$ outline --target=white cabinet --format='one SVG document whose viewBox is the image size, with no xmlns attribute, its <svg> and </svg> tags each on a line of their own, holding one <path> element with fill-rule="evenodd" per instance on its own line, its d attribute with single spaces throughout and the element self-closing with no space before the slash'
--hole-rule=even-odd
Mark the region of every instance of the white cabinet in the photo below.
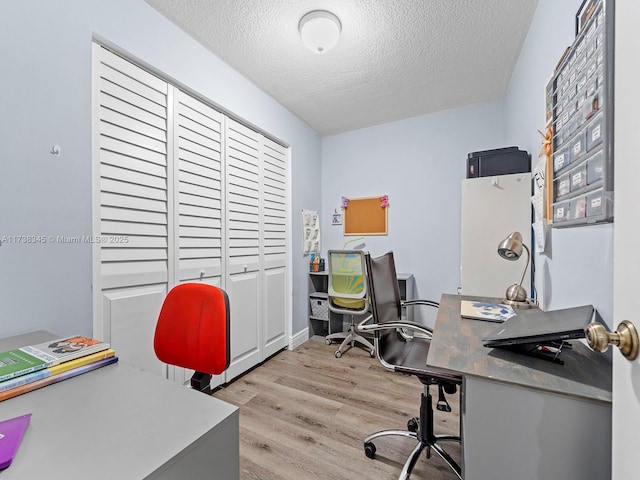
<svg viewBox="0 0 640 480">
<path fill-rule="evenodd" d="M 503 298 L 508 286 L 519 281 L 525 268 L 526 254 L 516 261 L 507 261 L 497 255 L 497 246 L 510 232 L 517 231 L 521 233 L 527 247 L 531 248 L 531 173 L 523 173 L 488 177 L 466 179 L 462 181 L 461 268 L 461 280 L 462 294 Z M 528 293 L 531 289 L 530 270 L 529 268 L 522 285 Z"/>
<path fill-rule="evenodd" d="M 227 373 L 214 379 L 212 385 L 228 381 L 286 346 L 288 229 L 288 149 L 259 133 L 226 116 L 200 100 L 102 47 L 94 43 L 93 67 L 94 163 L 94 237 L 106 239 L 94 245 L 94 334 L 112 343 L 122 361 L 180 382 L 187 380 L 191 372 L 163 365 L 156 359 L 152 345 L 156 320 L 167 292 L 178 283 L 191 281 L 204 282 L 226 289 L 230 299 L 231 323 L 231 364 Z"/>
</svg>

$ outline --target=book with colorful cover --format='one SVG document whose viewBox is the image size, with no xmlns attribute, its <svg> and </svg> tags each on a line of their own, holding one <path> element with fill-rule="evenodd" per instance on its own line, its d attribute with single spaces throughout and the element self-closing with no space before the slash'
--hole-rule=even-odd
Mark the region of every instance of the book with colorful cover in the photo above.
<svg viewBox="0 0 640 480">
<path fill-rule="evenodd" d="M 0 402 L 38 389 L 85 373 L 118 362 L 118 356 L 112 356 L 101 360 L 95 361 L 86 365 L 81 366 L 29 383 L 25 384 L 0 392 Z"/>
<path fill-rule="evenodd" d="M 15 377 L 46 368 L 50 365 L 46 360 L 29 354 L 20 349 L 12 350 L 0 353 L 0 382 L 6 381 Z"/>
<path fill-rule="evenodd" d="M 477 301 L 473 301 L 461 300 L 461 318 L 475 319 L 501 323 L 516 315 L 516 312 L 508 305 Z"/>
<path fill-rule="evenodd" d="M 35 371 L 27 374 L 18 376 L 2 382 L 0 382 L 0 392 L 7 390 L 45 378 L 85 365 L 107 358 L 115 356 L 115 352 L 112 348 L 91 354 L 53 366 Z"/>
<path fill-rule="evenodd" d="M 109 344 L 86 336 L 75 335 L 24 347 L 0 353 L 0 382 L 1 382 L 71 360 L 85 356 L 96 352 L 105 350 L 109 348 Z"/>
</svg>

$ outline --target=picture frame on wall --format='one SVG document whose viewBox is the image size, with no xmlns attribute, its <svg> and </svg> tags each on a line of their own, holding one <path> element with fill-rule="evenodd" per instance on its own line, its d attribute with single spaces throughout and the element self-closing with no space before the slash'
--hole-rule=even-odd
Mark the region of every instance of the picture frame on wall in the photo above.
<svg viewBox="0 0 640 480">
<path fill-rule="evenodd" d="M 584 26 L 588 21 L 590 19 L 596 8 L 597 0 L 584 0 L 581 5 L 576 14 L 575 23 L 575 35 L 577 36 L 581 31 Z"/>
</svg>

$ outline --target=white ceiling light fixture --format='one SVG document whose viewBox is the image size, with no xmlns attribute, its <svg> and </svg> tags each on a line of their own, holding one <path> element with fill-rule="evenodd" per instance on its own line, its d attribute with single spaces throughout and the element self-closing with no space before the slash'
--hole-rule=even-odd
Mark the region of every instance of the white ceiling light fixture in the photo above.
<svg viewBox="0 0 640 480">
<path fill-rule="evenodd" d="M 337 44 L 341 30 L 341 23 L 337 16 L 328 11 L 320 10 L 317 10 L 306 13 L 301 19 L 298 26 L 300 34 L 304 44 L 314 53 L 323 54 L 327 52 Z"/>
</svg>

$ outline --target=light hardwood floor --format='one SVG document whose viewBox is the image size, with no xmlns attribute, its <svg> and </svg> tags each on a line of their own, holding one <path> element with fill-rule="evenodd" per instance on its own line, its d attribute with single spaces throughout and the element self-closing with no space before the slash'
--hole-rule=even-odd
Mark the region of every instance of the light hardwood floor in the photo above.
<svg viewBox="0 0 640 480">
<path fill-rule="evenodd" d="M 240 410 L 240 476 L 242 480 L 313 479 L 397 479 L 403 464 L 415 445 L 414 440 L 398 437 L 388 437 L 375 441 L 377 450 L 375 459 L 366 458 L 363 448 L 363 438 L 376 431 L 387 429 L 405 429 L 407 421 L 418 414 L 422 385 L 416 378 L 388 371 L 361 349 L 353 348 L 339 359 L 334 358 L 335 345 L 329 346 L 320 341 L 311 340 L 292 351 L 282 351 L 258 367 L 212 394 L 216 397 L 238 406 Z M 443 461 L 435 454 L 428 460 L 424 452 L 411 479 L 443 480 L 456 478 Z M 458 435 L 459 407 L 458 394 L 446 396 L 454 412 L 448 413 L 436 412 L 436 433 Z M 444 448 L 460 462 L 460 446 L 448 443 Z M 432 394 L 437 398 L 437 389 L 432 387 Z"/>
</svg>

